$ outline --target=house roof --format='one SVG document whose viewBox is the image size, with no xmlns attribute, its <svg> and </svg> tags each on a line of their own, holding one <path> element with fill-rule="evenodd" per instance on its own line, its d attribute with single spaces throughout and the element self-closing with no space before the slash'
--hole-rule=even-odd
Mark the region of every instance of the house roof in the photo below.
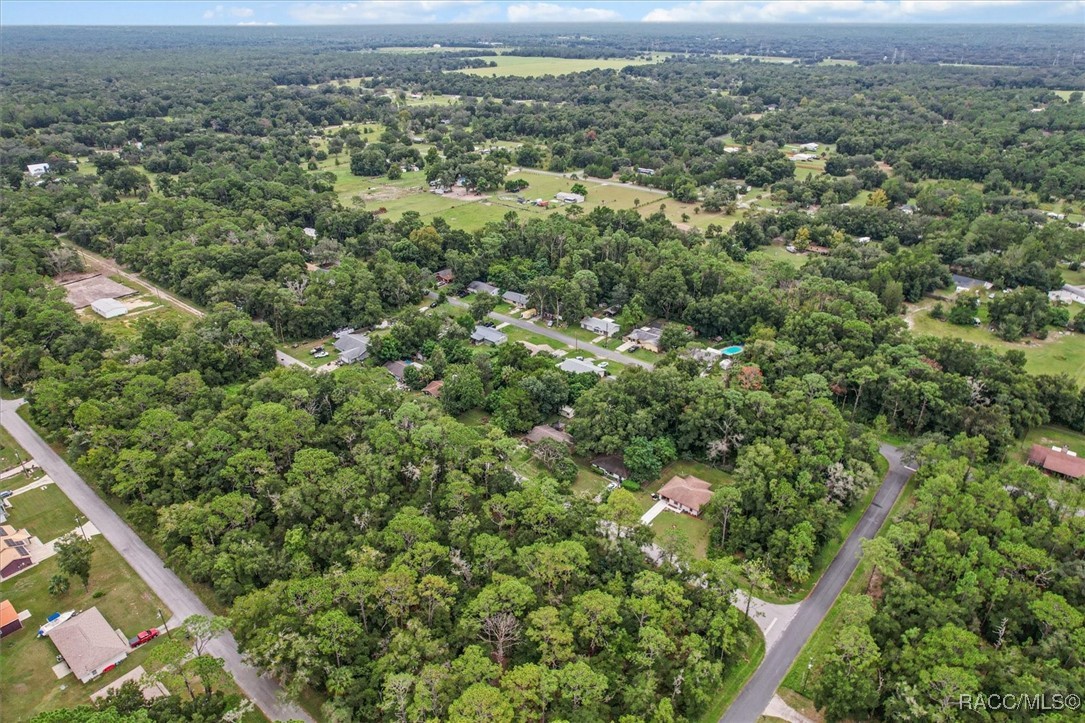
<svg viewBox="0 0 1085 723">
<path fill-rule="evenodd" d="M 711 486 L 703 480 L 694 476 L 681 477 L 676 475 L 669 480 L 659 491 L 660 497 L 673 501 L 689 509 L 698 514 L 703 506 L 712 498 Z"/>
<path fill-rule="evenodd" d="M 340 352 L 342 359 L 348 362 L 354 361 L 364 356 L 368 353 L 369 339 L 366 335 L 354 333 L 343 335 L 334 341 L 334 348 Z"/>
<path fill-rule="evenodd" d="M 13 622 L 19 620 L 18 615 L 10 601 L 5 599 L 5 600 L 0 601 L 0 628 L 4 627 Z"/>
<path fill-rule="evenodd" d="M 958 274 L 951 274 L 952 280 L 955 285 L 959 287 L 970 288 L 979 286 L 983 286 L 985 282 L 979 279 L 974 278 Z"/>
<path fill-rule="evenodd" d="M 515 305 L 525 306 L 529 303 L 529 299 L 528 295 L 519 292 L 507 291 L 502 296 L 503 300 L 504 300 Z"/>
<path fill-rule="evenodd" d="M 1050 448 L 1035 444 L 1030 449 L 1028 460 L 1031 464 L 1037 465 L 1048 471 L 1075 479 L 1085 478 L 1085 459 L 1067 450 Z"/>
<path fill-rule="evenodd" d="M 591 464 L 613 475 L 623 479 L 628 478 L 630 473 L 624 463 L 624 458 L 620 455 L 602 455 L 591 460 Z"/>
<path fill-rule="evenodd" d="M 636 341 L 645 341 L 658 342 L 661 338 L 663 330 L 650 327 L 642 327 L 631 331 L 625 338 Z"/>
<path fill-rule="evenodd" d="M 441 390 L 445 382 L 441 380 L 434 380 L 423 388 L 423 393 L 434 397 L 440 397 Z"/>
<path fill-rule="evenodd" d="M 533 444 L 537 443 L 545 439 L 551 439 L 569 445 L 573 444 L 573 438 L 567 432 L 560 430 L 548 425 L 537 425 L 528 432 L 525 436 L 526 440 Z"/>
<path fill-rule="evenodd" d="M 499 289 L 494 285 L 484 282 L 478 280 L 470 282 L 467 286 L 467 290 L 478 293 L 487 293 L 495 296 L 499 294 Z"/>
<path fill-rule="evenodd" d="M 128 307 L 123 303 L 113 298 L 102 298 L 96 300 L 91 303 L 91 308 L 96 312 L 103 315 L 115 312 L 120 312 L 127 313 Z"/>
<path fill-rule="evenodd" d="M 613 335 L 617 334 L 620 330 L 619 325 L 609 318 L 602 318 L 586 317 L 580 321 L 582 327 L 595 332 Z"/>
<path fill-rule="evenodd" d="M 404 376 L 404 372 L 407 366 L 405 362 L 398 360 L 386 363 L 384 367 L 389 373 L 399 381 L 403 381 Z"/>
<path fill-rule="evenodd" d="M 476 342 L 488 342 L 494 344 L 503 344 L 507 339 L 507 335 L 493 328 L 482 326 L 476 326 L 474 331 L 471 335 L 471 339 Z"/>
<path fill-rule="evenodd" d="M 441 269 L 436 272 L 436 276 L 443 279 L 454 279 L 454 274 L 450 268 L 444 268 L 446 269 Z"/>
<path fill-rule="evenodd" d="M 48 634 L 71 670 L 81 680 L 91 676 L 103 666 L 123 653 L 127 654 L 128 648 L 97 608 L 93 607 L 80 613 L 53 629 Z"/>
<path fill-rule="evenodd" d="M 606 373 L 605 369 L 599 367 L 589 362 L 572 358 L 566 358 L 556 366 L 561 370 L 567 372 L 576 374 L 583 373 L 593 373 L 602 376 Z"/>
</svg>

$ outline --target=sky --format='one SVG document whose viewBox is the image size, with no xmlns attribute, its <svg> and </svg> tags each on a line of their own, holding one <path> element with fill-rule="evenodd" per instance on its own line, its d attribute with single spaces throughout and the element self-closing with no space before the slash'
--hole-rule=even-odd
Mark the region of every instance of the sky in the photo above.
<svg viewBox="0 0 1085 723">
<path fill-rule="evenodd" d="M 1056 24 L 1074 26 L 1085 31 L 1085 0 L 487 0 L 364 0 L 329 2 L 318 0 L 155 1 L 143 0 L 4 0 L 0 5 L 0 25 L 344 25 L 404 23 L 628 22 L 869 23 L 945 23 Z"/>
</svg>

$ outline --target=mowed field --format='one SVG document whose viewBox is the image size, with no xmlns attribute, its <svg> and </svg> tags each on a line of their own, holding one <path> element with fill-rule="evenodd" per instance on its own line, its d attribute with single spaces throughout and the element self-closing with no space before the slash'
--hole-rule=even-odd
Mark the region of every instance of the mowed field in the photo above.
<svg viewBox="0 0 1085 723">
<path fill-rule="evenodd" d="M 451 72 L 457 72 L 488 77 L 510 76 L 537 77 L 548 75 L 560 75 L 600 69 L 619 69 L 630 66 L 649 64 L 659 62 L 669 56 L 665 53 L 654 53 L 649 60 L 644 58 L 630 59 L 573 59 L 531 56 L 513 56 L 509 55 L 487 56 L 480 59 L 495 63 L 496 67 L 462 69 Z"/>
</svg>

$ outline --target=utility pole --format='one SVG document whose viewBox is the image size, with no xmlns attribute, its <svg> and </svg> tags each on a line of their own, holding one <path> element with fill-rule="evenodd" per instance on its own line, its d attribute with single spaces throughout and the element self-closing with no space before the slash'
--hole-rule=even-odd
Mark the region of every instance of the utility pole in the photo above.
<svg viewBox="0 0 1085 723">
<path fill-rule="evenodd" d="M 162 628 L 166 633 L 168 638 L 173 638 L 168 627 L 162 611 L 161 609 L 157 609 L 157 613 L 159 617 L 162 622 Z"/>
</svg>

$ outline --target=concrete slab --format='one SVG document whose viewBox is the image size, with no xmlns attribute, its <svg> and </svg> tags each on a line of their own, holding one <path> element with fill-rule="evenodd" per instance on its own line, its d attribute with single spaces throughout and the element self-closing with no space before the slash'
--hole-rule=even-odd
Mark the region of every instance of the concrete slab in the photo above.
<svg viewBox="0 0 1085 723">
<path fill-rule="evenodd" d="M 9 479 L 21 474 L 31 473 L 34 470 L 38 468 L 38 464 L 34 460 L 29 460 L 22 465 L 16 466 L 2 472 L 0 472 L 0 481 Z"/>
<path fill-rule="evenodd" d="M 13 494 L 8 498 L 10 499 L 29 491 L 37 489 L 43 489 L 49 485 L 53 484 L 53 480 L 47 475 L 43 475 L 43 476 L 17 489 L 13 490 Z"/>
<path fill-rule="evenodd" d="M 137 293 L 136 290 L 114 281 L 106 276 L 99 275 L 69 283 L 63 285 L 67 295 L 67 299 L 77 310 L 87 307 L 96 300 L 104 298 L 119 298 Z"/>
<path fill-rule="evenodd" d="M 52 667 L 52 671 L 57 679 L 62 679 L 72 673 L 66 663 L 60 662 L 53 666 Z"/>
<path fill-rule="evenodd" d="M 781 698 L 775 694 L 764 712 L 764 715 L 784 720 L 790 723 L 814 723 L 814 721 L 800 713 L 790 706 Z"/>
<path fill-rule="evenodd" d="M 32 613 L 28 610 L 24 610 L 18 613 L 18 618 L 21 622 L 25 622 L 27 620 L 32 617 Z"/>
</svg>

